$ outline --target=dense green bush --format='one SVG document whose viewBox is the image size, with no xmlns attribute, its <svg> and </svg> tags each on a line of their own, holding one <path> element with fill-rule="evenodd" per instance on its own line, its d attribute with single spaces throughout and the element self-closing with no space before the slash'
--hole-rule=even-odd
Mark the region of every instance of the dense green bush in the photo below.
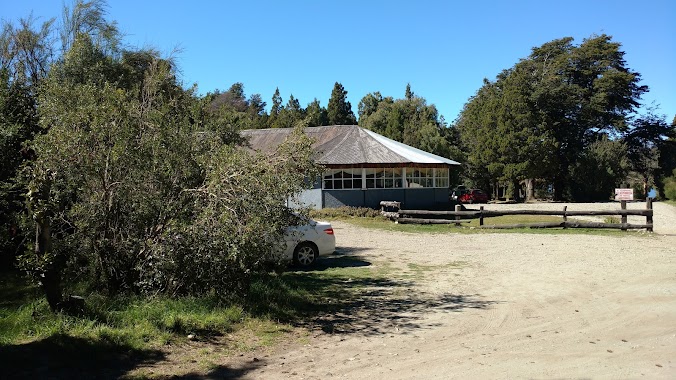
<svg viewBox="0 0 676 380">
<path fill-rule="evenodd" d="M 666 198 L 672 200 L 676 200 L 676 169 L 675 169 L 672 176 L 667 178 L 666 179 L 664 183 L 664 194 Z"/>
<path fill-rule="evenodd" d="M 151 51 L 125 52 L 111 56 L 85 34 L 79 34 L 62 60 L 53 67 L 39 94 L 41 126 L 47 132 L 37 137 L 31 145 L 37 158 L 26 167 L 31 177 L 28 197 L 30 210 L 39 232 L 37 240 L 21 258 L 21 265 L 42 283 L 51 307 L 58 310 L 63 286 L 67 289 L 84 284 L 91 289 L 109 294 L 132 293 L 179 295 L 213 295 L 220 298 L 246 293 L 251 277 L 266 268 L 283 236 L 289 212 L 283 204 L 306 186 L 305 178 L 317 176 L 317 167 L 311 159 L 311 142 L 300 127 L 270 156 L 253 154 L 239 145 L 238 132 L 208 116 L 193 89 L 183 89 L 177 81 L 173 64 Z"/>
<path fill-rule="evenodd" d="M 342 206 L 344 207 L 332 208 L 326 208 L 318 210 L 311 210 L 310 214 L 313 218 L 318 219 L 344 218 L 363 217 L 373 218 L 374 217 L 381 217 L 380 211 L 374 209 L 363 207 L 358 207 Z"/>
</svg>

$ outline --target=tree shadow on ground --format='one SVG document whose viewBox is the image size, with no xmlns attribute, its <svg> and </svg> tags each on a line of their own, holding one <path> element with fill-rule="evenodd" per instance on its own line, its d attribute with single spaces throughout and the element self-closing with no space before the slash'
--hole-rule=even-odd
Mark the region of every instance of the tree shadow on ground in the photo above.
<svg viewBox="0 0 676 380">
<path fill-rule="evenodd" d="M 354 255 L 371 250 L 371 248 L 359 247 L 352 247 L 338 246 L 340 247 L 336 247 L 336 249 L 333 255 L 327 257 L 337 256 L 352 255 Z"/>
<path fill-rule="evenodd" d="M 45 339 L 24 344 L 0 346 L 0 379 L 83 379 L 87 378 L 108 379 L 117 379 L 140 365 L 158 362 L 165 359 L 165 355 L 159 350 L 141 350 L 118 344 L 111 341 L 95 341 L 63 335 L 54 335 Z"/>
<path fill-rule="evenodd" d="M 248 373 L 267 365 L 265 359 L 251 361 L 236 367 L 231 367 L 223 365 L 220 365 L 213 368 L 206 373 L 194 372 L 176 376 L 171 376 L 171 379 L 189 380 L 234 379 L 239 379 L 244 377 Z"/>
<path fill-rule="evenodd" d="M 371 263 L 360 258 L 357 254 L 360 252 L 368 250 L 367 248 L 338 247 L 334 253 L 330 255 L 318 257 L 314 264 L 308 267 L 292 264 L 287 269 L 291 272 L 307 272 L 327 270 L 327 269 L 336 268 L 367 267 L 371 265 Z"/>
<path fill-rule="evenodd" d="M 366 257 L 351 254 L 360 250 L 351 248 L 343 254 L 329 256 L 317 262 L 317 267 L 287 272 L 269 284 L 268 289 L 274 289 L 275 295 L 266 294 L 267 303 L 259 302 L 260 298 L 254 296 L 256 306 L 265 305 L 257 312 L 297 326 L 319 329 L 328 333 L 375 335 L 396 330 L 404 333 L 410 330 L 435 327 L 426 318 L 433 312 L 445 313 L 458 312 L 469 309 L 485 309 L 499 301 L 485 300 L 478 294 L 431 294 L 423 292 L 414 280 L 399 278 L 395 275 L 379 273 Z"/>
<path fill-rule="evenodd" d="M 431 313 L 438 312 L 444 313 L 459 312 L 469 309 L 485 309 L 498 301 L 482 300 L 480 295 L 467 295 L 449 294 L 429 295 L 407 290 L 397 283 L 394 287 L 390 284 L 379 284 L 353 299 L 343 303 L 339 309 L 332 313 L 325 313 L 312 320 L 309 324 L 314 327 L 318 327 L 324 332 L 334 334 L 345 334 L 378 335 L 395 331 L 405 334 L 415 330 L 432 328 L 437 325 L 424 319 Z"/>
</svg>

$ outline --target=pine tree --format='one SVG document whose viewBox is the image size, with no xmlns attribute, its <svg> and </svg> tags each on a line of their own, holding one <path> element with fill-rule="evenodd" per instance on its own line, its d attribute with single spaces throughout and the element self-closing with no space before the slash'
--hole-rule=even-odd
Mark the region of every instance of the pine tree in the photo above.
<svg viewBox="0 0 676 380">
<path fill-rule="evenodd" d="M 357 124 L 356 118 L 351 108 L 350 102 L 346 100 L 347 92 L 340 83 L 336 82 L 329 100 L 327 109 L 329 125 L 353 125 Z"/>
<path fill-rule="evenodd" d="M 280 95 L 279 88 L 276 88 L 275 92 L 272 98 L 272 103 L 270 113 L 268 120 L 268 128 L 274 128 L 280 113 L 283 107 L 282 104 L 282 99 Z"/>
</svg>

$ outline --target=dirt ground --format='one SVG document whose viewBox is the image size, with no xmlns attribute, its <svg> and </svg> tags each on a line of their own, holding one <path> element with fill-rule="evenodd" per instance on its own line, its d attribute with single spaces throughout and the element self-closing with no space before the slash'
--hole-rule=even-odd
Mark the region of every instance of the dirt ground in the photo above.
<svg viewBox="0 0 676 380">
<path fill-rule="evenodd" d="M 344 312 L 325 316 L 290 334 L 287 341 L 264 350 L 221 356 L 210 371 L 204 372 L 193 351 L 219 351 L 218 347 L 186 347 L 186 351 L 172 349 L 165 361 L 141 369 L 142 374 L 158 377 L 265 379 L 469 379 L 512 378 L 545 379 L 676 379 L 676 208 L 658 202 L 655 206 L 655 234 L 632 232 L 622 235 L 490 233 L 486 234 L 412 234 L 369 230 L 334 221 L 338 247 L 337 255 L 323 259 L 328 262 L 346 256 L 355 257 L 375 271 L 382 269 L 387 273 L 387 281 L 374 283 L 366 288 L 361 300 Z M 542 203 L 525 205 L 484 205 L 488 209 L 562 209 L 563 205 Z M 617 203 L 568 205 L 569 210 L 618 209 Z M 643 224 L 645 218 L 630 218 L 629 223 Z M 629 208 L 644 208 L 646 203 L 630 203 Z"/>
<path fill-rule="evenodd" d="M 231 359 L 224 363 L 227 373 L 246 379 L 324 379 L 328 378 L 371 379 L 526 378 L 590 378 L 676 378 L 676 208 L 663 204 L 655 204 L 655 234 L 631 233 L 626 236 L 601 236 L 574 234 L 516 234 L 512 233 L 423 235 L 364 230 L 345 223 L 334 223 L 341 254 L 355 254 L 374 265 L 390 265 L 395 278 L 390 286 L 371 289 L 362 306 L 347 315 L 333 315 L 333 331 L 310 330 L 306 343 L 288 343 L 266 354 L 254 353 Z M 579 209 L 607 207 L 576 205 Z M 527 208 L 523 205 L 491 207 L 497 207 Z M 646 206 L 631 203 L 629 208 Z M 537 207 L 563 207 L 544 204 Z"/>
</svg>

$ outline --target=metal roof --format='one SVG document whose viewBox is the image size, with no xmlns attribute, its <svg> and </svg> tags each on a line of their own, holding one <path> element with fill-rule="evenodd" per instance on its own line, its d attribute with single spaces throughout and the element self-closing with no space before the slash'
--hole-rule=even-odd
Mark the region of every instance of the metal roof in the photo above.
<svg viewBox="0 0 676 380">
<path fill-rule="evenodd" d="M 398 165 L 413 164 L 438 165 L 442 166 L 451 165 L 461 165 L 458 162 L 411 147 L 355 125 L 337 125 L 333 126 L 309 127 L 305 129 L 305 133 L 315 140 L 313 147 L 317 153 L 316 161 L 321 164 L 328 165 L 379 165 L 394 164 Z M 291 132 L 292 128 L 275 128 L 275 129 L 242 130 L 242 135 L 247 138 L 251 149 L 272 154 Z"/>
</svg>

